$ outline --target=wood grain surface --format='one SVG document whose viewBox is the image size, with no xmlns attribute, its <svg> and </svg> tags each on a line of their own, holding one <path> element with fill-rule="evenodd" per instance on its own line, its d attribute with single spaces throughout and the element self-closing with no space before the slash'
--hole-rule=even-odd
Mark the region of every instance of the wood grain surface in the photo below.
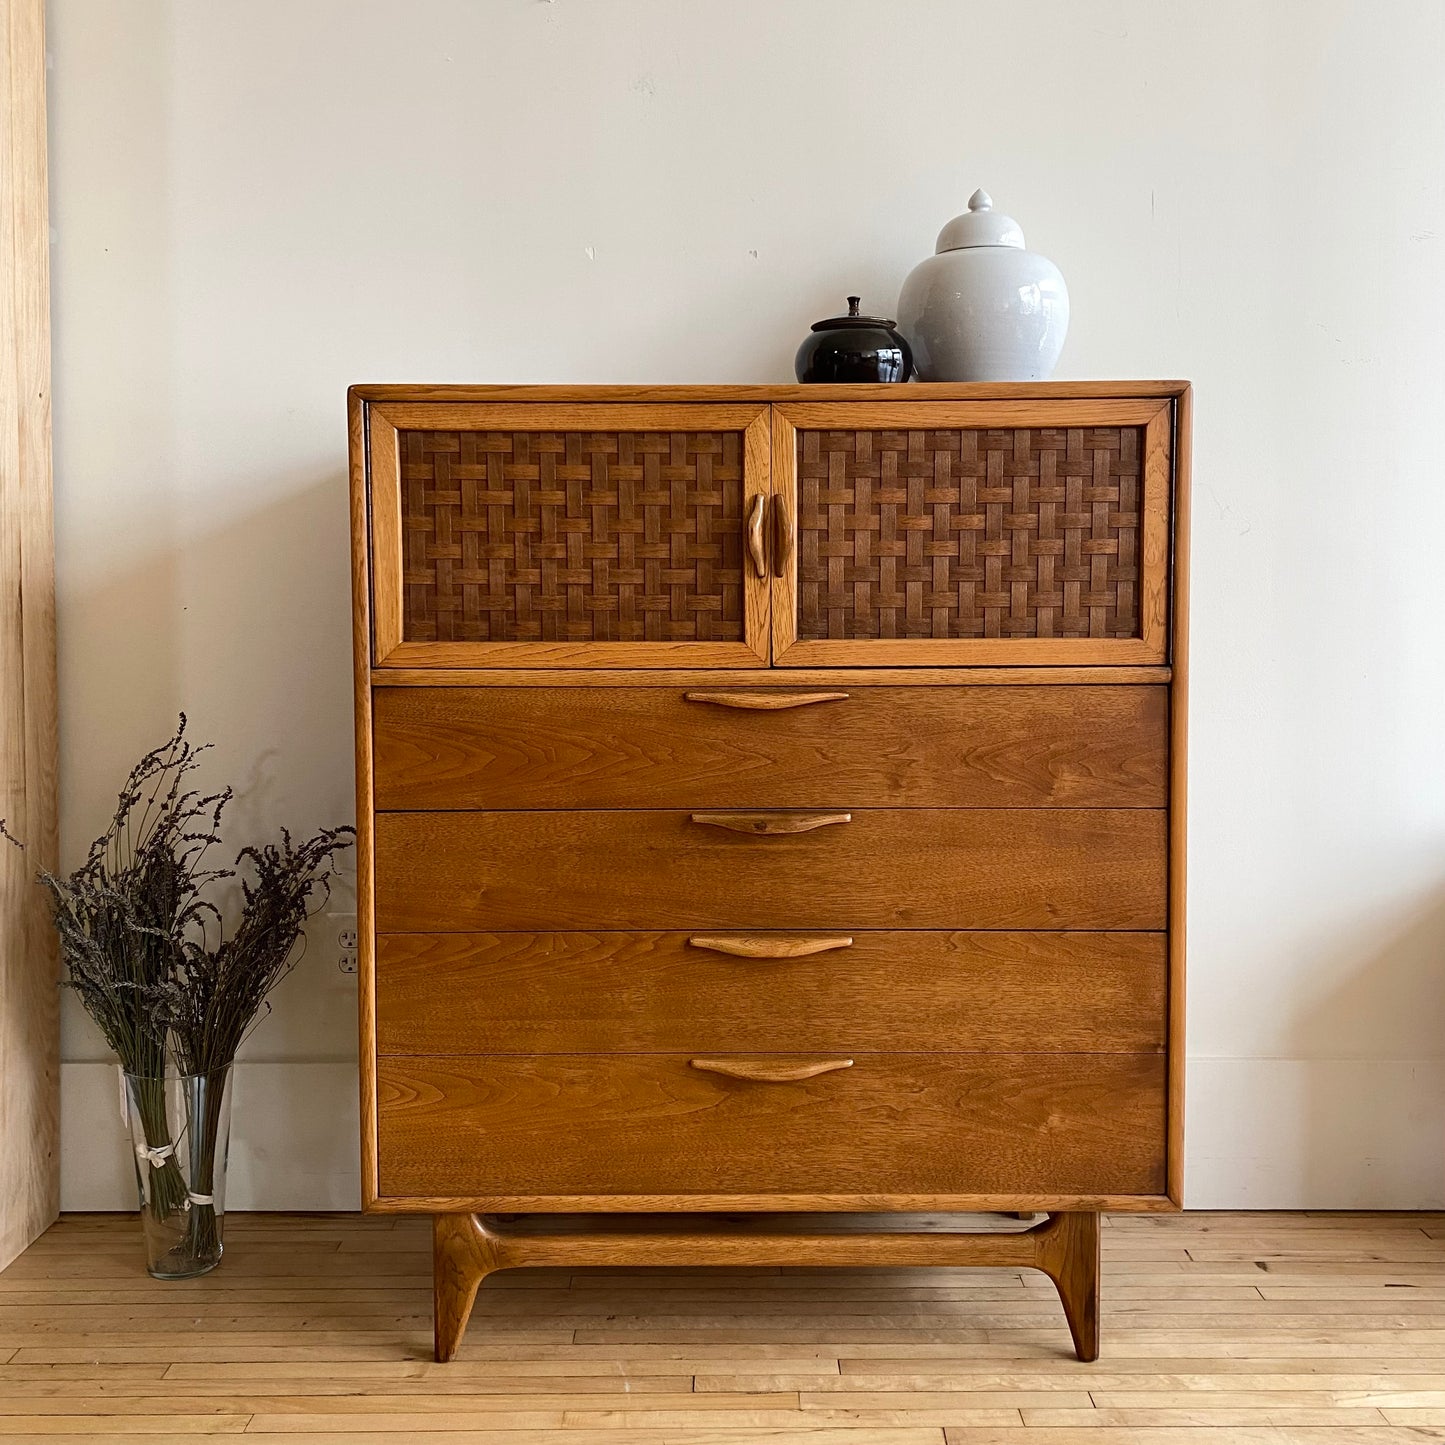
<svg viewBox="0 0 1445 1445">
<path fill-rule="evenodd" d="M 1158 1194 L 1165 1183 L 1165 1062 L 1161 1055 L 853 1054 L 854 1066 L 794 1084 L 736 1080 L 694 1069 L 688 1055 L 483 1056 L 471 1058 L 382 1058 L 378 1065 L 381 1193 L 402 1196 L 455 1193 L 493 1196 L 580 1193 L 850 1193 L 886 1196 L 1046 1193 Z"/>
<path fill-rule="evenodd" d="M 792 958 L 738 957 L 691 945 L 688 933 L 384 934 L 377 939 L 377 1047 L 382 1054 L 757 1051 L 938 1051 L 1140 1052 L 1163 1047 L 1165 1027 L 1165 937 L 1156 933 L 880 932 L 855 932 L 850 945 Z M 788 935 L 773 935 L 786 948 Z"/>
<path fill-rule="evenodd" d="M 686 667 L 662 669 L 602 667 L 560 675 L 547 668 L 516 669 L 417 667 L 390 667 L 376 678 L 377 687 L 535 687 L 633 687 L 711 689 L 736 689 L 777 686 L 862 688 L 869 687 L 1048 686 L 1168 684 L 1172 669 L 1168 666 L 1124 666 L 1115 664 L 1084 666 L 970 666 L 965 670 L 937 667 L 789 668 L 785 673 L 766 666 L 724 672 Z"/>
<path fill-rule="evenodd" d="M 1103 1354 L 1092 1367 L 1074 1359 L 1053 1285 L 1000 1255 L 997 1269 L 838 1267 L 533 1268 L 495 1274 L 483 1285 L 454 1364 L 432 1364 L 432 1221 L 403 1216 L 227 1214 L 225 1264 L 206 1278 L 177 1286 L 144 1276 L 133 1214 L 67 1215 L 0 1278 L 0 1402 L 9 1439 L 202 1445 L 227 1436 L 290 1445 L 878 1445 L 1428 1445 L 1445 1425 L 1445 1215 L 1191 1211 L 1181 1215 L 1110 1214 L 1101 1221 Z M 996 1230 L 1000 1245 L 1018 1238 L 1009 1219 L 931 1215 L 788 1216 L 786 1232 L 834 1230 L 841 1253 L 849 1230 L 931 1232 L 934 1257 L 948 1259 L 958 1229 Z"/>
<path fill-rule="evenodd" d="M 1162 807 L 1166 800 L 1168 704 L 1165 687 L 866 687 L 808 706 L 755 709 L 689 698 L 686 689 L 558 688 L 376 689 L 374 730 L 377 806 L 382 809 L 917 806 L 940 807 Z M 783 685 L 760 692 L 764 700 L 820 695 Z M 750 702 L 761 690 L 739 692 Z"/>
<path fill-rule="evenodd" d="M 60 1044 L 58 949 L 46 893 L 34 883 L 37 870 L 57 868 L 58 834 L 57 687 L 51 443 L 51 368 L 46 113 L 45 7 L 41 0 L 0 0 L 0 385 L 0 816 L 25 849 L 0 841 L 0 1267 L 7 1263 L 53 1221 L 59 1206 Z"/>
<path fill-rule="evenodd" d="M 442 384 L 362 383 L 351 386 L 350 394 L 368 402 L 489 403 L 627 404 L 709 403 L 714 404 L 860 401 L 897 402 L 897 384 L 648 384 Z M 1015 399 L 1055 402 L 1071 399 L 1172 397 L 1188 390 L 1188 381 L 1161 379 L 1063 380 L 1027 382 L 939 382 L 910 384 L 907 397 L 921 401 L 963 401 Z"/>
<path fill-rule="evenodd" d="M 685 812 L 383 813 L 376 816 L 376 918 L 379 931 L 457 932 L 487 930 L 733 928 L 1004 928 L 1157 930 L 1165 924 L 1165 814 L 1154 809 L 917 809 L 854 810 L 850 824 L 795 836 L 756 837 L 700 826 Z"/>
<path fill-rule="evenodd" d="M 746 511 L 770 496 L 768 408 L 761 406 L 629 406 L 373 403 L 366 408 L 376 666 L 500 667 L 687 666 L 750 667 L 769 660 L 770 580 L 751 566 L 738 575 Z M 611 493 L 611 504 L 590 506 L 575 475 L 565 487 L 550 486 L 527 458 L 509 481 L 490 466 L 471 466 L 459 484 L 428 474 L 414 439 L 418 433 L 445 433 L 438 447 L 481 432 L 525 437 L 542 432 L 571 437 L 574 461 L 585 437 L 614 433 L 623 491 Z M 620 435 L 633 432 L 727 436 L 741 457 L 741 477 L 729 471 L 727 518 L 715 514 L 724 498 L 701 476 L 691 491 L 679 477 L 651 476 L 652 489 L 634 494 L 631 454 Z M 696 628 L 696 607 L 710 614 L 716 605 L 728 611 L 729 626 Z M 736 604 L 718 591 L 723 572 L 742 590 Z M 655 606 L 679 609 L 659 634 L 652 613 Z M 723 560 L 708 517 L 729 533 Z M 693 573 L 691 602 L 681 579 L 686 570 Z M 477 492 L 479 470 L 488 482 L 485 500 Z M 566 625 L 550 611 L 564 609 Z"/>
<path fill-rule="evenodd" d="M 1039 1269 L 1056 1285 L 1081 1363 L 1098 1357 L 1100 1246 L 1100 1216 L 1093 1211 L 1053 1213 L 1027 1230 L 910 1228 L 905 1220 L 886 1230 L 867 1234 L 827 1218 L 788 1225 L 777 1219 L 614 1215 L 514 1222 L 469 1212 L 437 1214 L 434 1225 L 435 1357 L 439 1363 L 455 1358 L 480 1284 L 490 1273 L 517 1268 L 598 1264 L 624 1269 L 659 1267 L 897 1267 Z"/>
<path fill-rule="evenodd" d="M 1132 400 L 993 401 L 940 404 L 920 400 L 781 402 L 772 407 L 773 492 L 783 499 L 798 535 L 773 589 L 772 661 L 780 667 L 1148 664 L 1167 662 L 1170 458 L 1173 403 L 1141 394 Z M 939 538 L 920 543 L 921 532 L 942 519 L 915 494 L 917 513 L 903 522 L 892 516 L 908 490 L 881 474 L 876 492 L 868 483 L 861 497 L 850 494 L 842 472 L 830 471 L 824 510 L 805 509 L 803 453 L 813 432 L 846 439 L 869 431 L 908 434 L 916 441 L 938 429 L 971 433 L 984 429 L 1021 441 L 1032 426 L 1054 433 L 1060 428 L 1145 428 L 1141 534 L 1132 531 L 1138 563 L 1117 580 L 1139 599 L 1138 628 L 1131 636 L 1013 636 L 1032 604 L 1042 602 L 1050 619 L 1067 603 L 1062 585 L 1055 587 L 1055 567 L 1064 562 L 1063 541 L 1052 534 L 1066 490 L 1041 483 L 1044 512 L 1018 534 L 1041 547 L 1038 567 L 1020 566 L 1030 546 L 1009 544 L 1002 532 L 1030 507 L 1026 482 L 986 494 L 998 502 L 980 510 L 959 494 L 962 511 Z M 1008 627 L 1000 621 L 999 635 L 952 636 L 941 609 L 963 604 L 969 588 L 991 578 L 1004 590 L 986 593 L 1000 607 L 1007 597 Z M 841 616 L 820 631 L 812 592 L 824 566 L 836 583 L 831 600 L 863 608 L 851 635 L 835 637 Z M 1088 548 L 1112 546 L 1101 534 L 1124 513 L 1102 498 L 1090 508 Z M 977 557 L 970 557 L 973 527 L 985 528 Z M 952 493 L 948 483 L 928 494 L 941 505 Z M 918 564 L 904 588 L 901 566 L 908 557 Z M 869 521 L 861 515 L 877 502 L 888 512 Z M 1094 557 L 1088 575 L 1109 592 Z M 957 554 L 958 576 L 948 577 L 948 557 Z M 900 626 L 899 614 L 913 613 L 912 624 Z M 937 606 L 925 610 L 925 592 Z"/>
<path fill-rule="evenodd" d="M 1172 584 L 1173 656 L 1177 662 L 1171 681 L 1169 895 L 1170 982 L 1169 987 L 1170 1121 L 1169 1130 L 1169 1195 L 1179 1206 L 1183 1204 L 1184 1164 L 1185 1080 L 1187 1056 L 1186 1019 L 1188 782 L 1190 527 L 1191 523 L 1192 391 L 1186 387 L 1177 402 L 1176 472 L 1174 505 L 1175 543 Z"/>
</svg>

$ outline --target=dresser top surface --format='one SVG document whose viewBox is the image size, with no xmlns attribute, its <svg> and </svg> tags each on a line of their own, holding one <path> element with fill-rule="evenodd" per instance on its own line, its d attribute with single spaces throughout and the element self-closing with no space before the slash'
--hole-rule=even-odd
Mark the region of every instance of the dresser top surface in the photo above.
<svg viewBox="0 0 1445 1445">
<path fill-rule="evenodd" d="M 1191 383 L 1181 380 L 1097 380 L 1012 383 L 928 383 L 833 385 L 828 384 L 666 385 L 484 385 L 372 383 L 352 385 L 348 393 L 354 400 L 370 402 L 493 402 L 500 401 L 689 402 L 730 402 L 935 401 L 1040 400 L 1179 397 L 1189 392 Z"/>
</svg>

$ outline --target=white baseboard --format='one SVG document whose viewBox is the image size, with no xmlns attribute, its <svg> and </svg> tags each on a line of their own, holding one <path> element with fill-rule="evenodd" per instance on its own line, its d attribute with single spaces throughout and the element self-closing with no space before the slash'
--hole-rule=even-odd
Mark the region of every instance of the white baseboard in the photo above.
<svg viewBox="0 0 1445 1445">
<path fill-rule="evenodd" d="M 1197 1209 L 1445 1209 L 1445 1061 L 1193 1059 L 1188 1070 L 1185 1204 Z M 359 1207 L 357 1074 L 354 1063 L 243 1063 L 237 1066 L 227 1205 L 236 1210 L 353 1210 Z M 62 1208 L 68 1210 L 127 1210 L 135 1207 L 135 1183 L 120 1116 L 115 1066 L 101 1063 L 67 1063 L 62 1066 Z"/>
<path fill-rule="evenodd" d="M 1437 1210 L 1445 1207 L 1445 1060 L 1314 1059 L 1190 1059 L 1187 1076 L 1185 1203 L 1195 1209 Z"/>
<path fill-rule="evenodd" d="M 322 1211 L 360 1209 L 358 1072 L 354 1063 L 242 1062 L 236 1066 L 232 1107 L 233 1121 L 226 1200 L 228 1210 Z M 136 1183 L 120 1108 L 118 1079 L 114 1063 L 63 1063 L 61 1074 L 61 1208 L 68 1211 L 132 1210 L 136 1207 Z"/>
</svg>

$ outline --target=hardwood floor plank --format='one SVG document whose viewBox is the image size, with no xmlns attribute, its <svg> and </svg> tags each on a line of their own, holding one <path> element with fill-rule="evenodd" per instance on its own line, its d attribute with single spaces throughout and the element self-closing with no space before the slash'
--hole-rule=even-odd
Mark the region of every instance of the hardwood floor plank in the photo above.
<svg viewBox="0 0 1445 1445">
<path fill-rule="evenodd" d="M 1189 1427 L 1215 1430 L 1226 1427 L 1271 1426 L 1307 1427 L 1381 1425 L 1389 1423 L 1381 1411 L 1369 1409 L 1333 1408 L 1273 1408 L 1262 1414 L 1253 1408 L 1216 1408 L 1206 1403 L 1187 1409 L 1093 1409 L 1085 1411 L 1044 1409 L 1023 1411 L 1024 1424 L 1034 1428 L 1078 1427 L 1143 1429 L 1170 1427 Z"/>
<path fill-rule="evenodd" d="M 787 1428 L 766 1426 L 736 1429 L 718 1428 L 681 1432 L 665 1429 L 596 1429 L 569 1427 L 562 1431 L 521 1429 L 516 1431 L 487 1429 L 451 1431 L 436 1436 L 445 1445 L 945 1445 L 944 1430 L 937 1427 L 906 1427 L 858 1430 L 828 1426 Z M 410 1430 L 346 1431 L 265 1433 L 247 1431 L 268 1445 L 416 1445 L 417 1435 Z M 204 1445 L 209 1436 L 196 1436 L 167 1441 L 165 1445 Z M 1012 1445 L 1025 1445 L 1015 1429 Z"/>
<path fill-rule="evenodd" d="M 1104 1358 L 1088 1366 L 1072 1358 L 1053 1286 L 1041 1276 L 1015 1270 L 526 1270 L 488 1279 L 458 1360 L 440 1367 L 431 1360 L 428 1232 L 425 1220 L 336 1216 L 236 1216 L 228 1220 L 226 1264 L 207 1278 L 165 1285 L 145 1277 L 132 1216 L 67 1217 L 0 1277 L 0 1439 L 194 1445 L 243 1432 L 274 1445 L 865 1445 L 1407 1445 L 1445 1440 L 1445 1215 L 1230 1215 L 1114 1216 L 1104 1221 Z"/>
<path fill-rule="evenodd" d="M 203 1437 L 243 1433 L 250 1422 L 250 1415 L 191 1414 L 163 1412 L 149 1415 L 107 1413 L 103 1419 L 106 1435 L 151 1437 L 184 1434 Z M 31 1440 L 70 1436 L 86 1432 L 98 1422 L 95 1416 L 47 1414 L 22 1416 L 8 1415 L 0 1416 L 0 1439 L 11 1438 Z"/>
</svg>

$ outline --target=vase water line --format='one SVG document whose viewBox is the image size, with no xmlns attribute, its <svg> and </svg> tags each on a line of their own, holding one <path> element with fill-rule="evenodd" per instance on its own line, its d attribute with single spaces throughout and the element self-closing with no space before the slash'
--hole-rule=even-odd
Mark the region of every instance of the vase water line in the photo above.
<svg viewBox="0 0 1445 1445">
<path fill-rule="evenodd" d="M 199 1075 L 168 1074 L 163 1077 L 122 1074 L 126 1118 L 131 1134 L 148 1273 L 159 1279 L 184 1279 L 207 1273 L 219 1263 L 223 1252 L 224 1198 L 230 1122 L 230 1068 Z"/>
</svg>

